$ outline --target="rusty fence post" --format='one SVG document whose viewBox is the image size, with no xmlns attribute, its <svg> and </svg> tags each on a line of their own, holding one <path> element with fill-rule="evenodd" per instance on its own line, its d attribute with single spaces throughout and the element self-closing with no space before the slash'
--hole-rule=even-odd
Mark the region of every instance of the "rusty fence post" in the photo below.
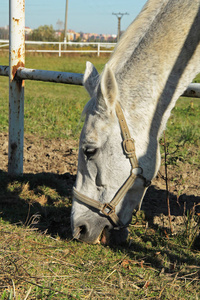
<svg viewBox="0 0 200 300">
<path fill-rule="evenodd" d="M 23 174 L 23 154 L 24 132 L 24 80 L 19 79 L 15 76 L 18 68 L 20 67 L 24 67 L 25 63 L 25 0 L 9 0 L 9 37 L 10 41 L 9 52 L 9 138 L 8 161 L 8 173 L 11 175 L 19 175 Z"/>
</svg>

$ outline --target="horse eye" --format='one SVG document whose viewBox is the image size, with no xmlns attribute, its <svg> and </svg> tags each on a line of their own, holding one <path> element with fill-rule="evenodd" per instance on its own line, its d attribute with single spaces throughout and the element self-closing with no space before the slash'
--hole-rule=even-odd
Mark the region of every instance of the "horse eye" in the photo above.
<svg viewBox="0 0 200 300">
<path fill-rule="evenodd" d="M 87 159 L 89 159 L 93 157 L 97 152 L 97 149 L 95 148 L 88 148 L 84 149 L 84 154 L 86 155 Z"/>
</svg>

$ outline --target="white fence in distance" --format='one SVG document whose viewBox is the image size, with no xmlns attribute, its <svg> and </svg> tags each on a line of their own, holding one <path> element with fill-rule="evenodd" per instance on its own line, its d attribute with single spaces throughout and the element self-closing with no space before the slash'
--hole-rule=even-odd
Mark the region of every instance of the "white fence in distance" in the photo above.
<svg viewBox="0 0 200 300">
<path fill-rule="evenodd" d="M 52 45 L 57 47 L 57 49 L 26 49 L 26 52 L 41 53 L 58 53 L 58 56 L 61 57 L 62 53 L 96 53 L 98 57 L 99 57 L 101 53 L 112 53 L 113 50 L 116 44 L 117 43 L 97 42 L 54 42 L 34 41 L 25 41 L 25 45 L 39 45 L 37 46 L 47 45 L 52 46 Z M 8 47 L 9 45 L 9 40 L 0 40 L 0 48 Z M 84 47 L 89 47 L 87 46 L 94 48 L 92 49 L 81 49 Z M 68 49 L 66 48 L 71 48 L 69 47 L 78 48 L 76 49 Z"/>
</svg>

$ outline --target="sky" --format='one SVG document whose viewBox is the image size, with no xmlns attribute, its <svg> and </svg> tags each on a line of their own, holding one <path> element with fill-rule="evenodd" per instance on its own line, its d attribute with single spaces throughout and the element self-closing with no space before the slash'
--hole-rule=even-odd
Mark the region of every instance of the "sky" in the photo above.
<svg viewBox="0 0 200 300">
<path fill-rule="evenodd" d="M 105 34 L 117 34 L 117 17 L 111 13 L 127 13 L 130 15 L 124 15 L 121 21 L 121 30 L 125 30 L 137 15 L 145 4 L 146 0 L 68 0 L 68 28 L 79 32 Z M 64 28 L 66 0 L 25 0 L 25 23 L 27 27 L 34 29 L 42 25 L 53 25 L 54 29 L 59 29 L 58 20 L 62 22 Z M 3 27 L 9 24 L 9 0 L 0 0 L 0 27 Z"/>
</svg>

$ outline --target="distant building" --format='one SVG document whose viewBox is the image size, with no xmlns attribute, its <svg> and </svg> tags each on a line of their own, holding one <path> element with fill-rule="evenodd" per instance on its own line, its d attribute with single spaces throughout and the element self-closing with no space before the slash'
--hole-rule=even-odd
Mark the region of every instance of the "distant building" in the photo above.
<svg viewBox="0 0 200 300">
<path fill-rule="evenodd" d="M 9 39 L 9 26 L 3 26 L 5 27 L 0 27 L 0 39 Z"/>
<path fill-rule="evenodd" d="M 115 42 L 117 38 L 117 35 L 103 34 L 90 33 L 78 32 L 73 31 L 75 30 L 69 29 L 67 33 L 67 40 L 70 41 L 76 41 L 78 40 L 84 42 Z M 4 26 L 6 27 L 0 27 L 0 38 L 3 39 L 7 39 L 9 35 L 9 26 Z M 33 30 L 29 27 L 25 27 L 25 35 L 26 39 L 30 38 L 32 38 L 28 36 L 33 33 Z M 55 33 L 55 38 L 63 39 L 62 38 L 63 33 L 64 35 L 64 30 L 56 30 Z"/>
<path fill-rule="evenodd" d="M 75 33 L 74 36 L 74 40 L 76 40 L 80 38 L 80 33 Z"/>
<path fill-rule="evenodd" d="M 29 27 L 25 27 L 25 35 L 27 35 L 31 34 L 33 30 Z"/>
<path fill-rule="evenodd" d="M 58 38 L 60 38 L 62 34 L 63 31 L 57 30 L 55 32 L 55 36 Z"/>
</svg>

